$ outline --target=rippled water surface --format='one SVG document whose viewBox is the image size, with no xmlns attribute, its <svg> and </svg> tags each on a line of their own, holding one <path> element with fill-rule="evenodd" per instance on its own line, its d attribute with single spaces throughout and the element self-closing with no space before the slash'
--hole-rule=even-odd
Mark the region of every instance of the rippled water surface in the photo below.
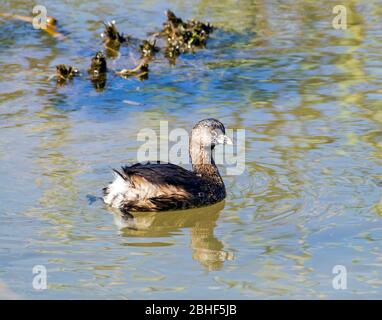
<svg viewBox="0 0 382 320">
<path fill-rule="evenodd" d="M 198 1 L 123 1 L 111 0 L 73 1 L 43 1 L 51 15 L 57 18 L 66 40 L 57 40 L 23 22 L 0 19 L 0 297 L 43 298 L 109 298 L 126 299 L 229 298 L 233 299 L 274 298 L 382 298 L 382 47 L 382 1 L 345 1 L 348 11 L 348 30 L 335 30 L 332 26 L 332 9 L 336 1 L 249 1 L 244 0 Z M 206 117 L 217 117 L 230 129 L 246 129 L 246 169 L 243 175 L 230 176 L 220 167 L 229 193 L 225 202 L 205 209 L 157 214 L 143 214 L 131 222 L 110 211 L 97 199 L 106 183 L 112 179 L 111 168 L 136 161 L 137 133 L 143 127 L 158 130 L 160 120 L 170 120 L 170 127 L 190 130 L 195 122 Z M 102 21 L 115 19 L 120 30 L 137 38 L 145 38 L 148 32 L 158 31 L 165 19 L 164 11 L 169 8 L 182 17 L 206 20 L 217 26 L 205 50 L 182 56 L 173 67 L 161 55 L 150 66 L 149 80 L 121 79 L 109 73 L 105 91 L 98 92 L 85 76 L 59 89 L 49 77 L 58 63 L 72 64 L 85 71 L 93 54 L 101 48 Z M 108 61 L 110 70 L 133 66 L 138 56 L 135 47 L 122 47 L 120 59 Z M 28 15 L 32 9 L 30 1 L 1 1 L 0 11 Z M 44 265 L 48 272 L 48 290 L 34 291 L 32 267 Z M 345 265 L 348 274 L 347 290 L 334 290 L 332 284 L 334 265 Z"/>
</svg>

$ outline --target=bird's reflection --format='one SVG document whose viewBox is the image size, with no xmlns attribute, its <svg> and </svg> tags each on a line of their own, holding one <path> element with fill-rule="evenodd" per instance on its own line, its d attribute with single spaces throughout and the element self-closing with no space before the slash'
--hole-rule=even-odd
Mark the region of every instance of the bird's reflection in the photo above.
<svg viewBox="0 0 382 320">
<path fill-rule="evenodd" d="M 154 213 L 141 213 L 123 214 L 118 211 L 113 211 L 115 223 L 120 230 L 122 236 L 129 237 L 151 238 L 158 237 L 170 237 L 179 233 L 181 228 L 186 228 L 190 230 L 192 257 L 208 270 L 220 270 L 226 260 L 234 260 L 233 252 L 226 251 L 222 242 L 214 234 L 214 230 L 221 211 L 225 205 L 224 201 L 209 207 L 181 211 L 177 211 Z"/>
</svg>

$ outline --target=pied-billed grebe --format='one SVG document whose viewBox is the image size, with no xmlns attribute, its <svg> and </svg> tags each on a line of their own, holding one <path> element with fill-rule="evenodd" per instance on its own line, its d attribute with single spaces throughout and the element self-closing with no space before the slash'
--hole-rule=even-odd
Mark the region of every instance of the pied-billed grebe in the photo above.
<svg viewBox="0 0 382 320">
<path fill-rule="evenodd" d="M 103 189 L 104 193 L 103 199 L 106 204 L 118 209 L 123 212 L 165 211 L 170 210 L 194 208 L 213 204 L 222 201 L 226 195 L 225 185 L 212 156 L 212 151 L 216 144 L 232 144 L 231 140 L 225 134 L 224 124 L 215 119 L 205 119 L 197 123 L 192 130 L 190 139 L 189 152 L 193 170 L 189 171 L 179 166 L 168 163 L 157 163 L 135 164 L 131 166 L 122 167 L 121 171 L 114 170 L 116 179 L 107 187 Z"/>
</svg>

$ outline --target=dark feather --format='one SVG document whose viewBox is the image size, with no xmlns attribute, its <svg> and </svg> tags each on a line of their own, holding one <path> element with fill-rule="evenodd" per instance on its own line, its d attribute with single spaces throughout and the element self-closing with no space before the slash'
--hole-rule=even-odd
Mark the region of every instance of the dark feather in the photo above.
<svg viewBox="0 0 382 320">
<path fill-rule="evenodd" d="M 179 166 L 173 164 L 165 163 L 147 163 L 145 164 L 139 163 L 131 166 L 126 166 L 122 168 L 123 175 L 127 177 L 136 175 L 142 177 L 149 182 L 156 185 L 171 185 L 176 186 L 185 190 L 191 193 L 197 192 L 200 188 L 200 185 L 204 182 L 201 178 L 193 172 L 187 170 Z"/>
</svg>

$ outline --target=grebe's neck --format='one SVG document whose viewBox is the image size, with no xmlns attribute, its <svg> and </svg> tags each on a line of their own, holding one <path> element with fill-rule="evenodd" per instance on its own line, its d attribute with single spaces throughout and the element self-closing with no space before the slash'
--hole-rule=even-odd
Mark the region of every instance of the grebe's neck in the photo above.
<svg viewBox="0 0 382 320">
<path fill-rule="evenodd" d="M 225 185 L 224 184 L 219 172 L 218 168 L 215 163 L 214 160 L 211 147 L 205 147 L 201 144 L 191 140 L 189 149 L 193 172 L 197 173 L 199 175 L 204 178 L 209 179 L 216 183 Z"/>
</svg>

